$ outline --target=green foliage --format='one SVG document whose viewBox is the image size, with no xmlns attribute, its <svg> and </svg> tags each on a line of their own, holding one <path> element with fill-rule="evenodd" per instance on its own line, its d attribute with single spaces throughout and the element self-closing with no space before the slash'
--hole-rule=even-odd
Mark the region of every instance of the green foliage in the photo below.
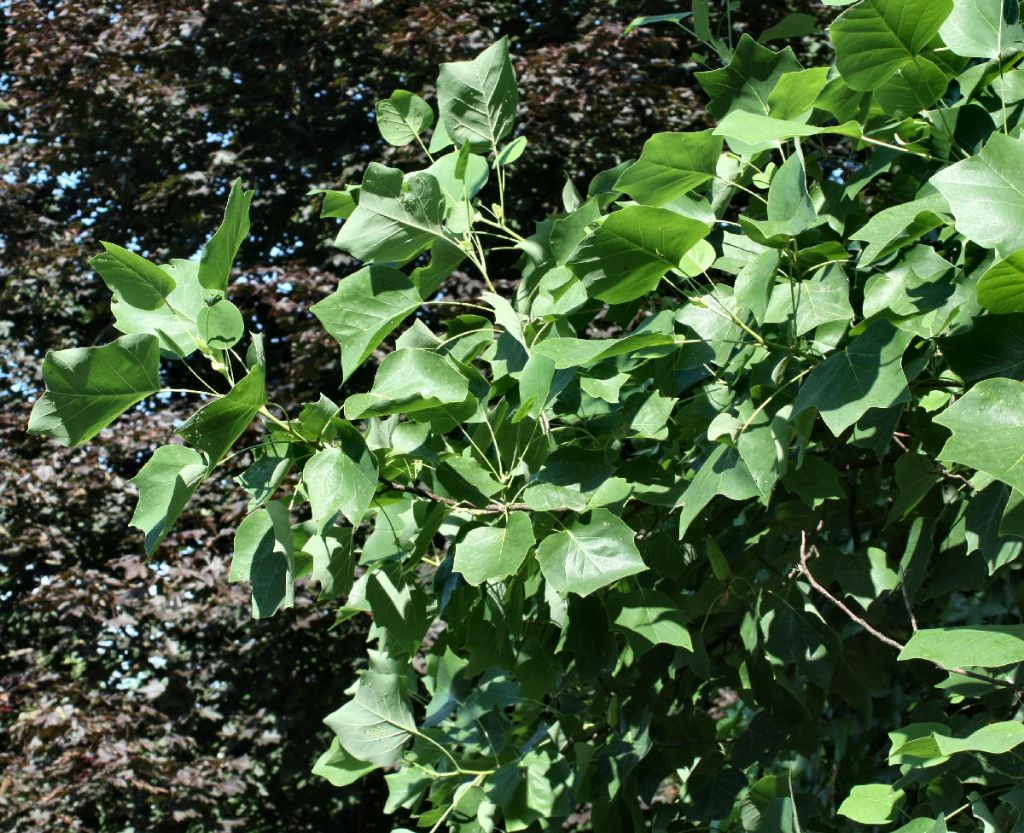
<svg viewBox="0 0 1024 833">
<path fill-rule="evenodd" d="M 252 510 L 238 528 L 230 580 L 251 582 L 255 617 L 291 607 L 307 574 L 343 619 L 369 617 L 367 667 L 344 704 L 326 719 L 338 738 L 314 769 L 337 786 L 387 766 L 391 811 L 403 810 L 434 831 L 557 830 L 581 807 L 594 830 L 845 830 L 906 822 L 900 830 L 1024 830 L 1020 665 L 1024 659 L 1008 581 L 1021 571 L 1024 412 L 1017 296 L 1022 116 L 1008 78 L 1021 48 L 1014 9 L 972 3 L 859 0 L 832 23 L 836 74 L 743 36 L 733 49 L 710 29 L 707 5 L 633 23 L 688 22 L 725 65 L 697 74 L 720 124 L 709 131 L 652 136 L 637 161 L 597 175 L 584 194 L 568 182 L 561 211 L 521 231 L 505 215 L 523 137 L 513 138 L 518 98 L 507 39 L 470 61 L 443 65 L 428 155 L 455 147 L 420 171 L 370 164 L 359 186 L 325 195 L 325 214 L 345 218 L 336 245 L 366 264 L 313 310 L 340 345 L 346 379 L 365 368 L 374 380 L 334 402 L 267 403 L 262 341 L 255 335 L 244 360 L 232 347 L 241 334 L 222 294 L 249 215 L 240 185 L 197 267 L 159 267 L 111 247 L 96 265 L 120 303 L 150 314 L 167 308 L 187 324 L 175 337 L 135 330 L 108 347 L 53 353 L 32 429 L 72 444 L 85 441 L 158 387 L 159 352 L 177 362 L 197 348 L 225 385 L 177 431 L 194 450 L 162 447 L 139 474 L 138 524 L 153 550 L 202 477 L 211 474 L 258 415 L 268 434 L 241 480 Z M 387 142 L 422 144 L 434 117 L 424 100 L 403 91 L 378 104 L 378 123 Z M 444 280 L 465 260 L 487 288 L 472 300 L 445 297 Z M 177 290 L 206 305 L 194 317 L 167 304 Z M 450 305 L 466 313 L 427 323 L 423 312 Z M 996 27 L 996 46 L 970 13 Z"/>
</svg>

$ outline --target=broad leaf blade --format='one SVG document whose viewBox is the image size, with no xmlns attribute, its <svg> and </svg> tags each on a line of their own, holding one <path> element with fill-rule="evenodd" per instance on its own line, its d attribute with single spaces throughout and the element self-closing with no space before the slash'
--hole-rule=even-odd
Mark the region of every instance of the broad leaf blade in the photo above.
<svg viewBox="0 0 1024 833">
<path fill-rule="evenodd" d="M 235 534 L 233 555 L 229 576 L 231 582 L 248 581 L 252 586 L 252 610 L 254 618 L 264 618 L 275 615 L 276 611 L 294 606 L 294 569 L 291 530 L 287 506 L 282 502 L 271 502 L 264 508 L 258 509 L 243 519 Z"/>
<path fill-rule="evenodd" d="M 473 149 L 497 151 L 498 142 L 513 130 L 518 97 L 515 75 L 510 61 L 508 38 L 503 38 L 470 61 L 445 63 L 441 65 L 437 86 L 439 110 L 448 136 L 458 145 L 469 142 Z"/>
<path fill-rule="evenodd" d="M 620 579 L 643 571 L 647 569 L 634 542 L 634 532 L 622 521 L 603 508 L 592 512 L 589 522 L 578 521 L 570 528 L 550 535 L 542 541 L 537 550 L 537 558 L 545 578 L 556 590 L 585 596 Z"/>
<path fill-rule="evenodd" d="M 75 348 L 47 353 L 43 363 L 43 375 L 47 390 L 33 407 L 28 426 L 29 431 L 47 436 L 68 447 L 86 442 L 134 405 L 160 389 L 159 374 L 159 343 L 153 335 L 125 335 L 103 347 Z"/>
<path fill-rule="evenodd" d="M 514 512 L 509 515 L 506 523 L 502 526 L 489 527 L 483 526 L 470 530 L 462 541 L 456 545 L 454 567 L 471 585 L 477 586 L 491 580 L 502 579 L 515 574 L 522 564 L 535 541 L 532 524 L 528 515 L 522 512 Z"/>
<path fill-rule="evenodd" d="M 401 272 L 388 266 L 374 265 L 365 267 L 340 281 L 335 292 L 313 306 L 311 310 L 341 347 L 342 381 L 346 380 L 373 352 L 380 343 L 409 315 L 419 308 L 421 301 L 420 295 L 409 278 Z"/>
<path fill-rule="evenodd" d="M 145 536 L 145 548 L 148 555 L 153 554 L 170 530 L 193 493 L 206 476 L 207 468 L 201 456 L 195 450 L 182 446 L 162 446 L 156 450 L 151 458 L 131 481 L 139 491 L 138 502 L 129 525 L 142 530 Z"/>
<path fill-rule="evenodd" d="M 360 678 L 354 698 L 323 720 L 337 735 L 342 746 L 352 757 L 380 766 L 390 766 L 400 761 L 403 745 L 417 732 L 413 717 L 405 698 L 403 678 L 396 674 L 384 674 L 370 670 Z"/>
</svg>

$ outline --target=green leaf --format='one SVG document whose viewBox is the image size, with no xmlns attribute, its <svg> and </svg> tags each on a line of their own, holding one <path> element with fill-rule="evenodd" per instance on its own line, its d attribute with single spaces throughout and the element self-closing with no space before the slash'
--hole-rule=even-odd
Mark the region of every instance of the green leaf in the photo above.
<svg viewBox="0 0 1024 833">
<path fill-rule="evenodd" d="M 473 149 L 492 150 L 497 151 L 498 142 L 512 131 L 514 126 L 518 95 L 515 76 L 509 56 L 509 40 L 503 38 L 470 61 L 445 63 L 441 65 L 437 86 L 439 110 L 448 135 L 459 145 L 469 142 Z"/>
<path fill-rule="evenodd" d="M 627 35 L 634 30 L 638 28 L 664 22 L 678 23 L 683 20 L 691 16 L 691 12 L 679 12 L 673 13 L 654 15 L 641 16 L 633 18 L 627 26 L 623 34 Z"/>
<path fill-rule="evenodd" d="M 1024 168 L 1024 140 L 1009 137 L 995 132 L 979 153 L 940 171 L 929 180 L 947 200 L 954 215 L 956 230 L 978 245 L 995 250 L 1005 258 L 1024 247 L 1024 186 L 1018 173 Z"/>
<path fill-rule="evenodd" d="M 301 551 L 312 559 L 311 579 L 320 585 L 318 601 L 333 599 L 350 593 L 354 577 L 353 532 L 351 527 L 333 527 L 321 535 L 312 535 L 301 545 Z"/>
<path fill-rule="evenodd" d="M 872 825 L 889 824 L 894 818 L 905 797 L 904 790 L 894 790 L 892 786 L 887 784 L 865 784 L 854 786 L 849 795 L 842 803 L 837 812 L 861 824 Z"/>
<path fill-rule="evenodd" d="M 942 756 L 949 756 L 962 752 L 980 752 L 990 754 L 1003 754 L 1024 743 L 1024 724 L 1016 721 L 1004 721 L 982 727 L 965 738 L 948 737 L 938 733 L 932 734 L 939 752 Z"/>
<path fill-rule="evenodd" d="M 1002 314 L 1024 311 L 1024 248 L 1011 254 L 1005 259 L 995 264 L 984 273 L 977 285 L 977 296 L 980 304 L 991 312 Z"/>
<path fill-rule="evenodd" d="M 820 127 L 804 123 L 741 110 L 735 110 L 730 112 L 722 119 L 714 130 L 714 134 L 740 143 L 741 147 L 750 146 L 759 147 L 768 143 L 793 138 L 829 134 L 836 134 L 858 138 L 862 132 L 858 122 L 849 121 L 840 125 Z"/>
<path fill-rule="evenodd" d="M 339 233 L 335 245 L 361 261 L 403 263 L 414 257 L 438 239 L 446 239 L 446 233 L 442 226 L 446 211 L 446 201 L 439 184 L 432 175 L 422 172 L 403 177 L 402 172 L 376 163 L 369 163 L 362 182 L 358 205 Z"/>
<path fill-rule="evenodd" d="M 469 381 L 450 358 L 425 349 L 407 348 L 392 352 L 382 361 L 377 371 L 372 388 L 368 393 L 351 395 L 345 403 L 346 417 L 353 419 L 397 413 L 412 413 L 464 402 L 469 394 Z"/>
<path fill-rule="evenodd" d="M 419 648 L 430 622 L 425 609 L 423 592 L 418 588 L 403 583 L 398 587 L 383 570 L 377 570 L 368 575 L 365 593 L 374 621 L 374 626 L 381 631 L 381 643 L 390 658 L 413 655 Z"/>
<path fill-rule="evenodd" d="M 529 516 L 523 512 L 511 512 L 504 526 L 481 526 L 472 528 L 455 548 L 454 570 L 462 574 L 466 581 L 473 586 L 514 575 L 519 569 L 535 542 L 532 524 Z"/>
<path fill-rule="evenodd" d="M 617 356 L 630 354 L 648 349 L 655 350 L 676 345 L 675 337 L 657 333 L 636 333 L 623 338 L 583 339 L 564 337 L 553 337 L 534 345 L 533 354 L 547 356 L 553 360 L 555 369 L 559 370 L 577 367 L 586 367 Z"/>
<path fill-rule="evenodd" d="M 745 33 L 741 38 L 727 66 L 713 71 L 697 72 L 693 74 L 712 100 L 708 110 L 719 120 L 734 109 L 769 115 L 768 99 L 772 91 L 785 73 L 796 72 L 802 69 L 793 52 L 788 46 L 779 53 L 761 45 Z"/>
<path fill-rule="evenodd" d="M 836 66 L 844 81 L 854 90 L 872 91 L 886 82 L 904 68 L 917 56 L 933 45 L 933 40 L 953 8 L 953 0 L 862 0 L 837 18 L 829 27 L 836 56 Z"/>
<path fill-rule="evenodd" d="M 209 472 L 215 468 L 235 442 L 248 427 L 258 412 L 267 403 L 264 385 L 264 370 L 261 365 L 257 365 L 225 395 L 214 400 L 195 413 L 177 429 L 177 433 L 206 455 Z"/>
<path fill-rule="evenodd" d="M 291 469 L 294 462 L 292 451 L 294 444 L 289 442 L 266 442 L 252 449 L 252 462 L 242 473 L 235 477 L 236 482 L 250 497 L 248 508 L 250 511 L 262 505 L 271 498 Z"/>
<path fill-rule="evenodd" d="M 684 255 L 711 231 L 707 224 L 682 216 L 670 210 L 645 206 L 630 206 L 610 214 L 597 229 L 581 243 L 568 262 L 569 267 L 585 285 L 590 295 L 608 303 L 621 303 L 641 297 L 654 289 L 669 270 L 678 267 Z"/>
<path fill-rule="evenodd" d="M 818 216 L 809 196 L 806 181 L 806 175 L 802 158 L 799 154 L 792 154 L 776 172 L 772 178 L 768 193 L 767 212 L 768 222 L 785 234 L 794 236 L 818 223 Z"/>
<path fill-rule="evenodd" d="M 29 432 L 47 436 L 66 446 L 78 445 L 87 441 L 134 405 L 160 389 L 159 374 L 159 343 L 153 335 L 124 335 L 112 343 L 100 347 L 74 348 L 47 353 L 43 363 L 42 372 L 47 389 L 33 407 L 28 424 Z"/>
<path fill-rule="evenodd" d="M 657 591 L 641 588 L 634 593 L 618 594 L 609 600 L 610 617 L 615 628 L 641 638 L 640 644 L 649 647 L 661 644 L 669 645 L 692 652 L 694 648 L 688 628 L 689 621 L 684 612 L 670 597 Z"/>
<path fill-rule="evenodd" d="M 537 550 L 537 558 L 545 578 L 558 592 L 570 592 L 585 596 L 622 578 L 639 573 L 647 569 L 634 542 L 635 532 L 604 508 L 591 511 L 589 522 L 578 521 L 569 528 L 550 535 L 542 541 Z"/>
<path fill-rule="evenodd" d="M 528 142 L 526 136 L 519 136 L 508 144 L 499 152 L 495 158 L 494 163 L 496 167 L 502 167 L 510 165 L 519 159 L 525 150 Z"/>
<path fill-rule="evenodd" d="M 404 146 L 416 140 L 434 123 L 434 114 L 429 104 L 420 96 L 405 90 L 395 90 L 389 98 L 378 101 L 375 108 L 377 126 L 384 140 L 394 146 Z"/>
<path fill-rule="evenodd" d="M 811 331 L 824 324 L 835 321 L 851 321 L 855 314 L 849 302 L 850 281 L 842 267 L 836 264 L 816 271 L 812 277 L 803 281 L 782 283 L 775 286 L 763 318 L 766 323 L 782 323 L 792 318 L 794 322 L 794 334 L 799 336 Z"/>
<path fill-rule="evenodd" d="M 468 153 L 468 145 L 462 145 L 465 152 L 455 151 L 440 157 L 427 169 L 427 173 L 435 177 L 445 197 L 447 208 L 446 227 L 454 233 L 463 233 L 472 227 L 474 210 L 471 201 L 486 184 L 489 174 L 489 167 L 484 157 L 474 154 Z"/>
<path fill-rule="evenodd" d="M 1024 662 L 1024 625 L 975 625 L 962 627 L 923 629 L 916 631 L 898 656 L 898 660 L 924 659 L 950 669 L 961 667 L 972 667 L 997 668 Z"/>
<path fill-rule="evenodd" d="M 380 766 L 391 766 L 401 759 L 403 745 L 417 732 L 411 711 L 406 701 L 403 678 L 399 675 L 367 671 L 359 680 L 354 698 L 323 720 L 336 734 L 343 748 L 355 758 Z"/>
<path fill-rule="evenodd" d="M 271 502 L 266 507 L 256 510 L 243 519 L 235 534 L 234 551 L 229 574 L 229 582 L 250 582 L 252 586 L 252 610 L 254 618 L 266 618 L 274 615 L 277 611 L 294 606 L 294 565 L 291 530 L 287 506 L 282 502 Z"/>
<path fill-rule="evenodd" d="M 175 288 L 176 282 L 167 272 L 143 257 L 114 244 L 103 242 L 105 252 L 91 259 L 90 264 L 121 302 L 143 310 L 153 310 L 165 305 L 170 294 Z"/>
<path fill-rule="evenodd" d="M 237 307 L 229 301 L 222 298 L 209 305 L 204 305 L 198 314 L 196 322 L 198 335 L 213 349 L 226 350 L 233 346 L 241 339 L 245 329 L 243 318 Z"/>
<path fill-rule="evenodd" d="M 365 267 L 340 281 L 334 293 L 312 306 L 311 310 L 341 347 L 342 381 L 347 380 L 355 370 L 359 368 L 388 335 L 409 315 L 416 311 L 421 303 L 421 297 L 409 278 L 402 272 L 387 266 L 375 265 Z"/>
<path fill-rule="evenodd" d="M 174 288 L 162 303 L 151 309 L 145 309 L 131 304 L 107 281 L 114 293 L 111 305 L 117 329 L 127 334 L 144 334 L 157 336 L 161 349 L 174 356 L 185 357 L 194 352 L 199 344 L 197 317 L 206 304 L 204 297 L 207 293 L 198 281 L 198 263 L 193 261 L 173 260 L 170 264 L 157 267 L 174 281 Z"/>
<path fill-rule="evenodd" d="M 957 463 L 982 471 L 1006 483 L 1019 491 L 1024 491 L 1024 383 L 1008 379 L 997 378 L 980 382 L 935 418 L 935 422 L 948 428 L 952 433 L 939 455 L 940 460 Z"/>
<path fill-rule="evenodd" d="M 910 400 L 907 380 L 902 368 L 901 359 L 912 338 L 911 334 L 897 330 L 889 322 L 880 320 L 875 322 L 844 349 L 831 355 L 811 371 L 800 388 L 794 407 L 794 416 L 813 406 L 834 435 L 838 436 L 872 408 L 886 408 Z"/>
<path fill-rule="evenodd" d="M 682 507 L 679 522 L 679 537 L 683 536 L 693 521 L 715 496 L 721 495 L 733 500 L 744 500 L 759 495 L 760 491 L 747 466 L 735 449 L 718 444 L 698 468 L 697 472 L 676 504 L 676 508 Z"/>
<path fill-rule="evenodd" d="M 148 555 L 152 555 L 171 529 L 186 504 L 206 475 L 207 469 L 200 455 L 192 449 L 181 446 L 163 446 L 156 449 L 152 456 L 131 481 L 139 491 L 138 503 L 129 524 L 143 531 L 145 538 L 145 548 Z"/>
<path fill-rule="evenodd" d="M 236 179 L 232 184 L 227 205 L 222 223 L 203 249 L 198 269 L 198 281 L 204 288 L 222 292 L 226 290 L 234 260 L 241 244 L 250 231 L 249 209 L 255 191 L 243 191 L 240 179 Z"/>
<path fill-rule="evenodd" d="M 861 266 L 867 266 L 915 240 L 944 223 L 940 213 L 948 212 L 949 206 L 943 194 L 932 194 L 882 210 L 870 218 L 867 223 L 851 236 L 854 240 L 864 241 L 868 244 L 861 253 L 859 261 Z"/>
<path fill-rule="evenodd" d="M 354 528 L 359 526 L 373 499 L 377 487 L 378 469 L 376 458 L 368 448 L 361 433 L 349 423 L 341 422 L 338 427 L 340 445 L 333 445 L 314 454 L 303 467 L 303 480 L 308 496 L 314 523 L 321 534 L 332 522 L 339 510 Z"/>
<path fill-rule="evenodd" d="M 999 59 L 1000 55 L 1012 50 L 1024 37 L 1024 29 L 1019 24 L 1019 2 L 1015 0 L 953 0 L 953 10 L 941 27 L 939 33 L 943 41 L 955 54 L 971 58 Z"/>
<path fill-rule="evenodd" d="M 722 150 L 722 142 L 716 131 L 706 130 L 701 132 L 679 133 L 668 132 L 656 133 L 644 143 L 640 158 L 624 171 L 613 188 L 632 197 L 641 204 L 661 206 L 685 194 L 714 177 L 719 156 Z"/>
<path fill-rule="evenodd" d="M 787 15 L 778 23 L 765 30 L 758 39 L 762 43 L 777 39 L 785 39 L 813 34 L 816 30 L 818 21 L 814 15 L 799 13 L 792 13 Z"/>
<path fill-rule="evenodd" d="M 334 787 L 342 787 L 350 785 L 377 768 L 376 764 L 368 764 L 353 757 L 342 747 L 337 737 L 332 739 L 330 747 L 317 760 L 312 769 L 312 773 L 326 779 Z"/>
</svg>

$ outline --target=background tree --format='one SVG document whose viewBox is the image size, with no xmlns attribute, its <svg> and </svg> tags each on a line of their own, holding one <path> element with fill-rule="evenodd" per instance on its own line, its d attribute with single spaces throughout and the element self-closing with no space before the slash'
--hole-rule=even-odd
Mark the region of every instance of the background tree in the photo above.
<svg viewBox="0 0 1024 833">
<path fill-rule="evenodd" d="M 0 824 L 11 830 L 246 829 L 300 831 L 380 825 L 377 792 L 344 799 L 307 773 L 329 733 L 319 723 L 350 680 L 353 651 L 344 630 L 328 631 L 329 614 L 309 604 L 269 622 L 249 623 L 241 590 L 224 584 L 231 534 L 245 509 L 244 502 L 225 503 L 226 483 L 208 487 L 194 500 L 154 564 L 142 563 L 140 537 L 125 533 L 132 502 L 126 482 L 185 410 L 172 401 L 155 416 L 123 420 L 86 449 L 61 453 L 24 433 L 43 349 L 110 340 L 109 293 L 85 263 L 103 240 L 127 241 L 155 259 L 197 250 L 221 211 L 228 182 L 239 176 L 256 191 L 253 234 L 242 249 L 234 301 L 264 325 L 279 399 L 297 402 L 339 375 L 336 350 L 307 312 L 349 268 L 306 190 L 343 182 L 385 150 L 372 119 L 373 102 L 397 87 L 429 92 L 439 62 L 467 57 L 502 35 L 510 34 L 524 98 L 518 114 L 532 143 L 520 164 L 516 217 L 535 217 L 556 203 L 565 173 L 579 179 L 634 154 L 649 133 L 700 125 L 705 117 L 692 78 L 694 45 L 675 27 L 622 32 L 633 15 L 674 11 L 673 4 L 634 2 L 339 2 L 321 0 L 95 3 L 13 0 L 0 10 L 6 27 L 0 86 L 5 124 L 0 152 L 0 454 L 0 639 L 3 645 L 0 717 Z M 770 24 L 787 10 L 769 1 L 744 3 L 734 23 Z M 323 703 L 307 692 L 333 692 Z"/>
</svg>

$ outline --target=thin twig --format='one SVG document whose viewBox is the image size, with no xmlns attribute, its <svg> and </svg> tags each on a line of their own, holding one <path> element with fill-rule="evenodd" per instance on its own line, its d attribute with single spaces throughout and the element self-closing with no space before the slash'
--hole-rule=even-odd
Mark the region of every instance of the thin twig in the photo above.
<svg viewBox="0 0 1024 833">
<path fill-rule="evenodd" d="M 801 531 L 800 562 L 795 568 L 797 572 L 803 575 L 814 589 L 830 601 L 850 619 L 859 625 L 878 640 L 900 651 L 904 650 L 905 645 L 884 634 L 855 613 L 815 579 L 808 566 L 808 557 L 810 552 L 818 553 L 815 547 L 807 548 L 807 531 Z M 1024 688 L 1012 682 L 958 667 L 949 668 L 938 662 L 929 661 L 938 669 L 951 674 L 957 674 L 1020 692 Z"/>
<path fill-rule="evenodd" d="M 386 484 L 393 490 L 414 495 L 458 509 L 463 509 L 478 514 L 504 514 L 510 511 L 531 511 L 531 507 L 524 503 L 505 503 L 493 502 L 482 508 L 463 501 L 437 495 L 425 487 L 420 485 L 410 487 L 390 480 Z"/>
</svg>

